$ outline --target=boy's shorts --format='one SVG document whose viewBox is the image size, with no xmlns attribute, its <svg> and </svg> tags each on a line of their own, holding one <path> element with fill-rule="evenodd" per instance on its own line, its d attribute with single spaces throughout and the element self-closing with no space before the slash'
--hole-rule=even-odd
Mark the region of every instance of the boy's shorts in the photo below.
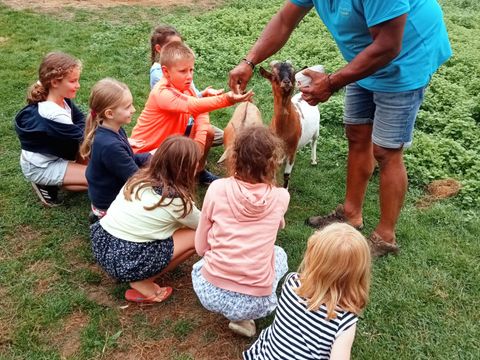
<svg viewBox="0 0 480 360">
<path fill-rule="evenodd" d="M 223 145 L 223 141 L 224 133 L 221 129 L 213 125 L 212 125 L 214 132 L 214 137 L 213 141 L 212 146 L 218 146 Z"/>
<path fill-rule="evenodd" d="M 412 143 L 414 126 L 418 111 L 423 101 L 426 86 L 410 91 L 390 93 L 388 92 L 374 92 L 361 87 L 355 83 L 346 86 L 344 118 L 344 124 L 349 125 L 356 125 L 373 124 L 372 137 L 373 143 L 384 148 L 397 149 L 410 147 Z"/>
</svg>

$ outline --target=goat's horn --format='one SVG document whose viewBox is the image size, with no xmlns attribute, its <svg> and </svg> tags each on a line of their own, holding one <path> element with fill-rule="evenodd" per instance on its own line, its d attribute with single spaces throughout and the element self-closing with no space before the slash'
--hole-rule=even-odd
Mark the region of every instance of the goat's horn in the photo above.
<svg viewBox="0 0 480 360">
<path fill-rule="evenodd" d="M 270 62 L 269 66 L 272 67 L 280 62 L 278 60 L 274 60 Z"/>
<path fill-rule="evenodd" d="M 291 60 L 286 60 L 285 62 L 288 64 L 292 65 L 292 64 Z"/>
</svg>

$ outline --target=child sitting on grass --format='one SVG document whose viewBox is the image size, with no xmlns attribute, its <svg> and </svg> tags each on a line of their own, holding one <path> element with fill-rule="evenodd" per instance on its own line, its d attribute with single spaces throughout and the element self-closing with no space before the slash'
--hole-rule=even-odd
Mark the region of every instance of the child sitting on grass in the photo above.
<svg viewBox="0 0 480 360">
<path fill-rule="evenodd" d="M 15 128 L 21 144 L 22 149 L 20 163 L 24 176 L 30 181 L 36 193 L 43 204 L 50 207 L 59 205 L 58 192 L 59 187 L 72 191 L 87 191 L 87 181 L 85 175 L 86 166 L 79 156 L 79 146 L 83 139 L 83 133 L 85 122 L 83 113 L 76 107 L 72 100 L 80 87 L 79 80 L 82 67 L 80 61 L 67 54 L 60 52 L 51 52 L 44 57 L 39 68 L 39 80 L 30 87 L 27 98 L 28 105 L 17 114 L 15 120 Z"/>
<path fill-rule="evenodd" d="M 265 317 L 277 307 L 276 287 L 280 279 L 288 270 L 287 257 L 283 249 L 275 245 L 278 230 L 284 227 L 284 215 L 287 210 L 290 197 L 286 189 L 274 186 L 276 172 L 281 156 L 281 142 L 266 126 L 247 127 L 239 133 L 235 141 L 232 152 L 228 159 L 230 177 L 215 181 L 209 188 L 205 196 L 200 220 L 195 239 L 195 249 L 203 259 L 193 265 L 192 280 L 194 289 L 202 305 L 207 309 L 221 314 L 230 320 L 229 329 L 241 335 L 250 337 L 255 335 L 256 329 L 254 319 Z"/>
<path fill-rule="evenodd" d="M 89 187 L 88 192 L 91 203 L 93 219 L 102 218 L 126 181 L 142 166 L 152 157 L 149 153 L 139 154 L 134 154 L 129 142 L 125 131 L 122 126 L 130 123 L 135 110 L 131 93 L 127 85 L 111 78 L 106 78 L 96 83 L 92 89 L 89 101 L 90 111 L 86 122 L 85 137 L 80 149 L 81 157 L 90 158 L 86 172 Z"/>
<path fill-rule="evenodd" d="M 346 223 L 336 223 L 326 227 L 309 238 L 306 252 L 298 273 L 290 273 L 285 279 L 279 303 L 273 323 L 261 333 L 258 339 L 243 355 L 243 360 L 262 360 L 271 359 L 286 360 L 295 359 L 316 360 L 321 359 L 342 360 L 349 359 L 356 330 L 358 315 L 366 305 L 369 291 L 371 260 L 368 244 L 362 234 Z"/>
<path fill-rule="evenodd" d="M 160 63 L 160 55 L 162 47 L 171 42 L 183 42 L 183 39 L 179 32 L 172 26 L 168 25 L 159 25 L 154 30 L 150 38 L 151 48 L 151 60 L 152 64 L 150 70 L 150 88 L 152 89 L 157 82 L 163 78 L 163 72 Z M 201 92 L 197 89 L 192 80 L 192 88 L 199 98 L 223 94 L 223 90 L 216 90 L 211 88 L 210 86 L 206 88 Z M 222 130 L 212 124 L 211 125 L 214 131 L 214 138 L 212 142 L 212 146 L 219 146 L 223 144 L 223 130 Z"/>
<path fill-rule="evenodd" d="M 236 94 L 231 91 L 225 94 L 202 98 L 198 98 L 192 87 L 194 63 L 195 58 L 191 49 L 181 42 L 171 42 L 162 48 L 160 57 L 164 78 L 154 86 L 144 108 L 131 134 L 133 139 L 145 142 L 145 146 L 135 152 L 147 152 L 157 148 L 169 135 L 180 134 L 193 138 L 199 147 L 201 154 L 198 177 L 200 183 L 209 184 L 218 178 L 205 169 L 208 152 L 212 144 L 214 133 L 210 125 L 208 112 L 214 110 L 230 106 L 238 102 L 247 101 L 251 99 L 253 95 L 252 91 L 242 94 Z M 191 118 L 194 122 L 190 123 Z"/>
<path fill-rule="evenodd" d="M 172 294 L 172 287 L 162 288 L 154 282 L 157 277 L 172 269 L 195 253 L 194 244 L 194 237 L 199 218 L 199 212 L 194 203 L 195 175 L 199 158 L 198 147 L 193 140 L 182 136 L 171 136 L 165 140 L 154 155 L 146 168 L 141 169 L 128 181 L 110 206 L 105 216 L 91 227 L 91 237 L 93 254 L 101 267 L 111 276 L 121 282 L 129 282 L 131 287 L 125 294 L 126 300 L 143 303 L 162 302 Z"/>
</svg>

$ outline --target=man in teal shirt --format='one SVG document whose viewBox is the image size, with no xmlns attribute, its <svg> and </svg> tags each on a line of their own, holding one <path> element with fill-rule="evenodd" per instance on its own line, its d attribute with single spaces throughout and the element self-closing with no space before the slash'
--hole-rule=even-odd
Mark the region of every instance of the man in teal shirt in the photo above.
<svg viewBox="0 0 480 360">
<path fill-rule="evenodd" d="M 403 149 L 411 145 L 415 120 L 424 95 L 424 91 L 432 75 L 451 55 L 451 50 L 441 8 L 436 0 L 289 0 L 269 22 L 260 37 L 242 62 L 230 72 L 229 86 L 233 89 L 244 90 L 253 73 L 254 66 L 274 54 L 283 47 L 293 30 L 308 12 L 314 8 L 330 32 L 348 64 L 330 75 L 307 70 L 302 73 L 313 78 L 310 86 L 301 88 L 303 98 L 311 105 L 327 101 L 334 92 L 346 86 L 344 121 L 349 146 L 347 172 L 347 186 L 344 204 L 338 206 L 334 212 L 327 216 L 313 216 L 306 221 L 313 227 L 322 227 L 334 221 L 345 221 L 358 228 L 363 227 L 362 208 L 367 185 L 377 160 L 380 170 L 380 219 L 374 231 L 369 237 L 372 254 L 378 256 L 398 252 L 395 234 L 395 228 L 407 188 L 407 175 L 403 160 Z"/>
</svg>

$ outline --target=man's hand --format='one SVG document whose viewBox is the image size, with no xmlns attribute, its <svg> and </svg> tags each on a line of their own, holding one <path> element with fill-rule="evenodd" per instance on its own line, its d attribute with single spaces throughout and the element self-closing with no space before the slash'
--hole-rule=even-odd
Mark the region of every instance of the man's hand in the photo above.
<svg viewBox="0 0 480 360">
<path fill-rule="evenodd" d="M 314 106 L 321 102 L 326 102 L 330 98 L 334 91 L 331 87 L 328 75 L 327 74 L 307 69 L 301 72 L 312 79 L 311 83 L 307 86 L 299 88 L 302 93 L 302 97 L 309 105 Z"/>
<path fill-rule="evenodd" d="M 235 68 L 230 71 L 229 76 L 229 86 L 231 90 L 237 94 L 242 94 L 245 90 L 247 85 L 253 74 L 253 70 L 250 65 L 242 61 L 242 62 L 235 67 Z"/>
</svg>

